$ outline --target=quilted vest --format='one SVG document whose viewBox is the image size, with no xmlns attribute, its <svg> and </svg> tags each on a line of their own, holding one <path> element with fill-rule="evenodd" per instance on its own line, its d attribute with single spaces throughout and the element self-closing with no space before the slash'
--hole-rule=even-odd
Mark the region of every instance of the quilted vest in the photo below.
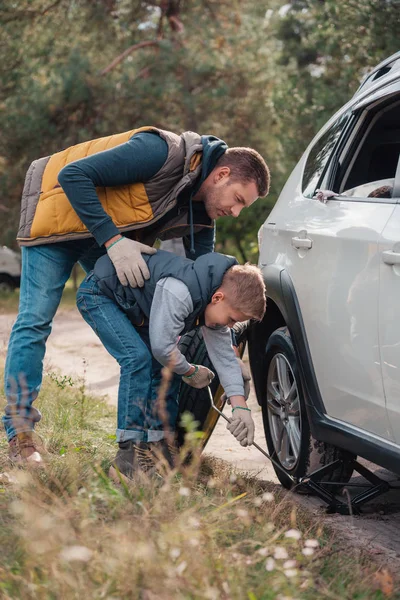
<svg viewBox="0 0 400 600">
<path fill-rule="evenodd" d="M 148 182 L 112 187 L 97 188 L 97 192 L 102 205 L 121 233 L 146 228 L 152 229 L 152 235 L 148 237 L 138 234 L 135 238 L 152 245 L 156 238 L 169 239 L 185 235 L 189 229 L 186 214 L 175 214 L 170 222 L 163 219 L 162 231 L 157 231 L 157 227 L 152 227 L 177 204 L 177 197 L 185 188 L 192 186 L 201 173 L 201 161 L 202 151 L 201 136 L 193 132 L 185 132 L 179 135 L 153 127 L 142 128 L 82 143 L 68 148 L 51 156 L 35 160 L 29 168 L 26 177 L 22 196 L 20 224 L 17 239 L 20 245 L 34 245 L 86 238 L 92 236 L 72 207 L 66 195 L 58 183 L 58 174 L 66 164 L 96 153 L 112 148 L 129 140 L 133 134 L 143 131 L 154 131 L 167 142 L 168 152 L 165 164 Z M 205 226 L 213 226 L 212 221 L 206 215 L 199 226 L 194 228 L 195 232 Z"/>
<path fill-rule="evenodd" d="M 94 275 L 97 279 L 98 286 L 102 293 L 116 302 L 127 315 L 133 325 L 140 326 L 147 323 L 150 315 L 150 311 L 157 283 L 161 279 L 167 277 L 173 277 L 180 280 L 188 287 L 193 303 L 193 311 L 186 320 L 182 333 L 193 329 L 215 292 L 221 285 L 224 274 L 229 268 L 239 262 L 233 257 L 213 252 L 201 256 L 194 261 L 159 249 L 155 255 L 142 255 L 149 268 L 150 276 L 142 288 L 133 288 L 129 286 L 124 286 L 119 282 L 113 265 L 107 254 L 100 258 L 95 264 Z"/>
</svg>

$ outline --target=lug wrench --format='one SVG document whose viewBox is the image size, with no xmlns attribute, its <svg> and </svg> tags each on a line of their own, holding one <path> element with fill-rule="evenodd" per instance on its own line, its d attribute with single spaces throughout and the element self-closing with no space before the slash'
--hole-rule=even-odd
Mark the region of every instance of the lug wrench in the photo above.
<svg viewBox="0 0 400 600">
<path fill-rule="evenodd" d="M 269 459 L 276 468 L 285 473 L 285 474 L 294 484 L 298 483 L 293 476 L 289 475 L 282 466 L 275 461 L 271 456 L 260 447 L 257 443 L 253 442 L 251 445 L 257 448 L 265 457 Z M 211 386 L 207 386 L 208 393 L 211 405 L 212 408 L 229 423 L 231 423 L 231 419 L 230 419 L 221 411 L 217 407 L 214 402 L 213 397 L 210 387 Z"/>
</svg>

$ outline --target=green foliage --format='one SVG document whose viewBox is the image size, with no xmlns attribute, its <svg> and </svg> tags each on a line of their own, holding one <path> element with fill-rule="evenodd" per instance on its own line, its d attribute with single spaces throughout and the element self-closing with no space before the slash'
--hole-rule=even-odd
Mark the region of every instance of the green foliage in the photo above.
<svg viewBox="0 0 400 600">
<path fill-rule="evenodd" d="M 240 226 L 232 219 L 218 222 L 218 244 L 242 259 L 257 260 L 256 233 L 275 201 L 288 174 L 317 130 L 351 95 L 368 69 L 397 50 L 398 0 L 323 0 L 266 0 L 262 3 L 240 0 L 233 2 L 212 0 L 160 1 L 100 0 L 96 2 L 80 0 L 23 0 L 17 3 L 5 0 L 0 7 L 1 40 L 0 45 L 0 206 L 3 228 L 0 242 L 12 245 L 17 227 L 20 197 L 25 173 L 31 161 L 82 141 L 147 124 L 152 124 L 179 132 L 188 129 L 217 135 L 232 145 L 252 146 L 262 153 L 271 169 L 272 185 L 269 199 L 260 201 L 240 217 Z M 130 48 L 130 52 L 122 59 L 121 54 Z M 149 42 L 144 48 L 136 45 Z"/>
</svg>

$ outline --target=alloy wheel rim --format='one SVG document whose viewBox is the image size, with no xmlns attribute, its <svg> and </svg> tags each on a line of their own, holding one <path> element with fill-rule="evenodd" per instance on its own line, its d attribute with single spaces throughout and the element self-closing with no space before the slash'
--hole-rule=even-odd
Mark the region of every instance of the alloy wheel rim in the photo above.
<svg viewBox="0 0 400 600">
<path fill-rule="evenodd" d="M 289 362 L 283 353 L 277 353 L 272 359 L 269 367 L 267 381 L 267 404 L 269 428 L 276 456 L 284 468 L 288 470 L 293 470 L 297 464 L 299 459 L 301 439 L 301 420 L 299 396 L 296 380 Z"/>
</svg>

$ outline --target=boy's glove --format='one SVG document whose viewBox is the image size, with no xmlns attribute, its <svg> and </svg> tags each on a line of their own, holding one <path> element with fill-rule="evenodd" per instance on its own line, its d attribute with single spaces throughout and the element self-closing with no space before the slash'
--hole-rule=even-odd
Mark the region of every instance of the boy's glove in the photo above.
<svg viewBox="0 0 400 600">
<path fill-rule="evenodd" d="M 251 376 L 250 371 L 247 365 L 239 358 L 237 358 L 238 361 L 241 369 L 244 387 L 244 395 L 246 402 L 248 398 L 250 393 L 250 386 Z M 221 400 L 226 401 L 226 394 L 224 393 L 221 398 Z M 227 402 L 230 406 L 230 401 L 228 397 Z"/>
<path fill-rule="evenodd" d="M 124 237 L 122 237 L 111 244 L 107 250 L 109 256 L 116 270 L 118 278 L 122 285 L 134 287 L 143 287 L 145 280 L 149 279 L 150 275 L 147 265 L 142 257 L 142 253 L 149 254 L 154 254 L 158 251 L 156 249 L 136 241 Z"/>
<path fill-rule="evenodd" d="M 200 389 L 206 387 L 211 383 L 215 376 L 213 372 L 209 369 L 201 365 L 191 365 L 195 367 L 195 370 L 192 375 L 182 377 L 182 381 L 194 388 Z"/>
<path fill-rule="evenodd" d="M 254 440 L 254 436 L 255 426 L 252 418 L 250 409 L 239 407 L 234 407 L 230 423 L 228 423 L 227 428 L 232 434 L 239 441 L 242 446 L 248 446 L 252 444 Z"/>
</svg>

